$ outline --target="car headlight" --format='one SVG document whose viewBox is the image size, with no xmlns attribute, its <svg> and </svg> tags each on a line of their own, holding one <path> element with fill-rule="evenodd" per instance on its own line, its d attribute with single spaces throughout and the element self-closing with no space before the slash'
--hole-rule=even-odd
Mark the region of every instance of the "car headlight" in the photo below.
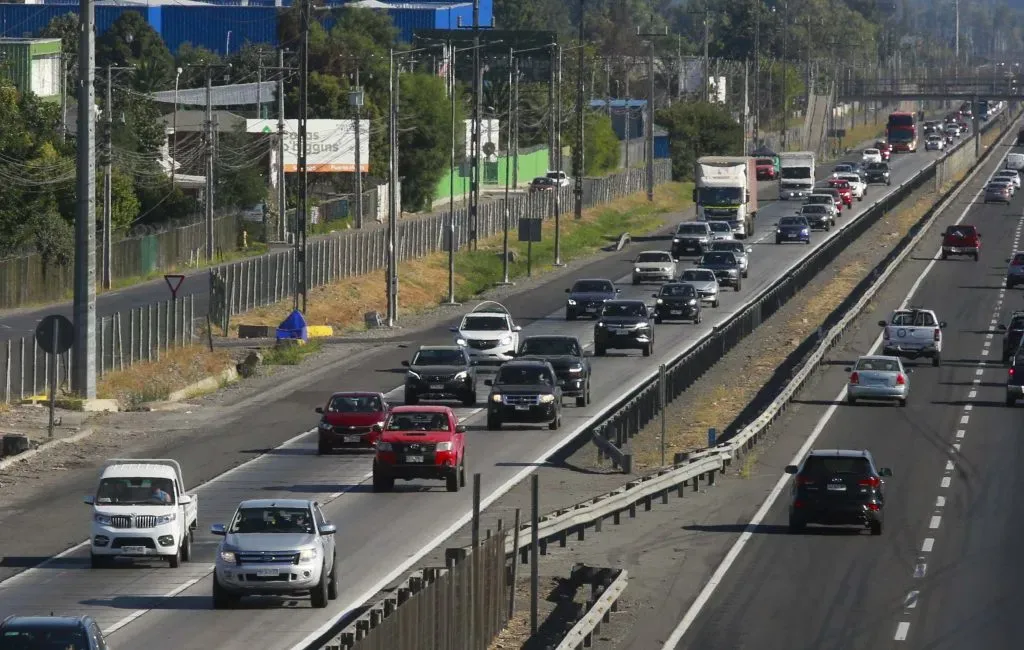
<svg viewBox="0 0 1024 650">
<path fill-rule="evenodd" d="M 574 366 L 569 368 L 568 371 L 569 373 L 576 374 L 583 372 L 584 369 L 582 365 L 577 365 L 579 366 Z"/>
<path fill-rule="evenodd" d="M 237 556 L 234 551 L 230 551 L 222 550 L 219 554 L 221 561 L 228 564 L 237 564 Z"/>
<path fill-rule="evenodd" d="M 555 398 L 554 395 L 548 394 L 544 394 L 546 395 L 541 395 L 539 399 L 540 403 L 549 403 L 554 402 Z"/>
<path fill-rule="evenodd" d="M 322 420 L 319 424 L 319 428 L 324 430 L 328 430 L 332 428 L 332 425 L 327 422 L 323 421 Z"/>
<path fill-rule="evenodd" d="M 596 325 L 596 327 L 601 328 L 605 327 L 604 326 L 604 323 L 601 321 L 599 321 Z"/>
<path fill-rule="evenodd" d="M 808 234 L 809 232 L 810 231 L 806 228 L 802 228 L 801 230 L 801 234 Z"/>
<path fill-rule="evenodd" d="M 392 447 L 391 443 L 387 442 L 379 441 L 376 444 L 376 451 L 391 451 Z"/>
<path fill-rule="evenodd" d="M 680 241 L 680 239 L 678 238 L 673 238 L 673 243 L 679 243 Z"/>
<path fill-rule="evenodd" d="M 169 523 L 175 521 L 177 516 L 177 512 L 172 512 L 167 514 L 158 516 L 156 518 L 156 525 L 160 525 Z"/>
<path fill-rule="evenodd" d="M 436 444 L 436 451 L 442 452 L 446 452 L 451 451 L 453 447 L 453 443 L 450 441 L 444 441 Z"/>
<path fill-rule="evenodd" d="M 713 293 L 717 293 L 718 291 L 718 286 L 716 285 L 714 285 L 710 288 L 710 292 Z"/>
<path fill-rule="evenodd" d="M 492 402 L 499 403 L 502 401 L 502 395 L 499 393 L 493 393 L 490 398 Z"/>
<path fill-rule="evenodd" d="M 502 345 L 506 345 L 511 344 L 512 340 L 511 336 L 505 336 L 500 339 L 499 344 Z"/>
<path fill-rule="evenodd" d="M 571 306 L 574 306 L 578 303 L 573 299 L 569 298 L 567 301 L 567 304 Z"/>
<path fill-rule="evenodd" d="M 407 379 L 413 379 L 417 380 L 421 378 L 419 374 L 411 370 L 408 370 L 406 374 Z"/>
<path fill-rule="evenodd" d="M 694 306 L 697 304 L 697 300 L 695 299 L 690 299 L 688 303 L 690 306 Z"/>
<path fill-rule="evenodd" d="M 777 227 L 776 232 L 780 234 L 782 233 L 782 229 Z"/>
<path fill-rule="evenodd" d="M 316 549 L 304 549 L 299 552 L 299 563 L 307 562 L 311 562 L 316 559 L 317 555 Z"/>
<path fill-rule="evenodd" d="M 111 515 L 96 513 L 94 516 L 94 520 L 96 524 L 107 526 L 111 524 Z"/>
<path fill-rule="evenodd" d="M 634 270 L 635 273 L 639 273 L 641 272 L 641 268 L 640 267 L 636 267 Z"/>
<path fill-rule="evenodd" d="M 664 272 L 670 272 L 672 271 L 672 267 L 662 267 L 661 271 Z"/>
<path fill-rule="evenodd" d="M 465 380 L 468 376 L 468 372 L 466 371 L 461 371 L 457 373 L 456 373 L 453 378 L 454 381 L 461 381 Z"/>
<path fill-rule="evenodd" d="M 466 346 L 467 344 L 467 340 L 463 338 L 457 338 L 456 341 L 456 345 L 462 346 Z"/>
<path fill-rule="evenodd" d="M 663 304 L 663 300 L 659 298 L 658 300 L 657 298 L 656 304 Z"/>
</svg>

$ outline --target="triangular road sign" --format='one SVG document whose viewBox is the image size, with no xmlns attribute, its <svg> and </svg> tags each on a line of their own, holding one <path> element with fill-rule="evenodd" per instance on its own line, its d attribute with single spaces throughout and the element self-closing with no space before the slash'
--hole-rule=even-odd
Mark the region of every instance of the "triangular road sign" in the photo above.
<svg viewBox="0 0 1024 650">
<path fill-rule="evenodd" d="M 183 282 L 185 275 L 181 274 L 165 274 L 164 278 L 172 294 L 172 298 L 176 299 L 177 294 Z"/>
</svg>

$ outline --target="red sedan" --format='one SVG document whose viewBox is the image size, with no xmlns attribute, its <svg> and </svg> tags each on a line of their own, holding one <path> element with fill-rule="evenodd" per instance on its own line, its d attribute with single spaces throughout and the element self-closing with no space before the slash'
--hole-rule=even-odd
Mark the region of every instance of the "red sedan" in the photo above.
<svg viewBox="0 0 1024 650">
<path fill-rule="evenodd" d="M 315 412 L 322 415 L 317 429 L 318 433 L 318 454 L 328 454 L 335 450 L 373 450 L 379 435 L 379 427 L 386 419 L 390 412 L 390 408 L 383 394 L 371 392 L 338 392 L 330 396 L 325 407 L 316 407 Z"/>
</svg>

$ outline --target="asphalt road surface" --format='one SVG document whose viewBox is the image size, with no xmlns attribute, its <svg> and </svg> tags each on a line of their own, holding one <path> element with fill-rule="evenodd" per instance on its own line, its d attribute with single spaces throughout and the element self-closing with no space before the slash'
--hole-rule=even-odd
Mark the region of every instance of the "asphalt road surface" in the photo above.
<svg viewBox="0 0 1024 650">
<path fill-rule="evenodd" d="M 409 349 L 389 348 L 362 361 L 358 373 L 344 367 L 310 377 L 307 386 L 272 399 L 211 433 L 209 445 L 176 452 L 188 476 L 212 476 L 208 470 L 239 449 L 277 448 L 199 487 L 201 527 L 194 547 L 195 561 L 175 571 L 159 564 L 90 571 L 87 547 L 74 547 L 60 559 L 31 568 L 0 583 L 0 617 L 15 613 L 89 613 L 96 617 L 117 648 L 290 648 L 299 645 L 333 618 L 357 606 L 400 575 L 430 548 L 441 542 L 469 516 L 470 496 L 445 494 L 440 483 L 401 483 L 394 494 L 372 494 L 365 482 L 371 466 L 368 456 L 315 457 L 313 408 L 322 404 L 330 390 L 380 390 L 400 401 L 401 360 L 409 357 Z M 227 519 L 240 500 L 257 496 L 305 497 L 322 501 L 329 518 L 338 524 L 339 598 L 327 610 L 311 610 L 306 600 L 262 599 L 245 603 L 240 611 L 212 611 L 209 571 L 216 544 L 207 525 Z M 468 470 L 483 473 L 482 492 L 485 504 L 531 471 L 531 467 L 570 439 L 575 428 L 621 393 L 623 387 L 650 373 L 661 362 L 673 358 L 834 233 L 814 233 L 812 247 L 761 242 L 779 216 L 795 210 L 795 203 L 766 203 L 759 215 L 750 275 L 741 292 L 724 291 L 721 308 L 707 310 L 702 325 L 667 324 L 656 327 L 654 355 L 646 360 L 637 353 L 613 354 L 594 360 L 593 405 L 581 409 L 566 407 L 561 431 L 511 427 L 498 432 L 485 431 L 480 409 L 455 409 L 468 427 Z M 564 289 L 574 277 L 505 301 L 526 335 L 546 333 L 572 333 L 589 345 L 594 325 L 586 321 L 566 322 L 563 317 Z M 607 277 L 628 283 L 630 258 L 643 249 L 667 249 L 666 240 L 636 242 L 629 250 L 580 269 L 577 277 Z M 895 158 L 893 183 L 900 183 L 935 156 L 922 153 Z M 415 344 L 451 342 L 448 324 L 415 336 Z M 868 199 L 840 219 L 840 228 L 887 189 L 874 185 Z M 624 283 L 622 297 L 649 298 L 654 286 L 631 287 Z M 54 521 L 53 526 L 87 533 L 87 516 L 78 521 Z M 40 555 L 61 551 L 49 548 L 41 531 L 21 531 L 17 534 L 38 536 Z"/>
<path fill-rule="evenodd" d="M 908 407 L 838 404 L 821 415 L 824 426 L 813 448 L 869 448 L 879 465 L 892 468 L 894 476 L 887 480 L 885 527 L 881 537 L 835 529 L 810 528 L 799 536 L 787 533 L 788 483 L 677 647 L 700 648 L 839 648 L 902 647 L 935 650 L 974 648 L 1018 648 L 1024 629 L 1017 578 L 1024 572 L 1024 562 L 1017 546 L 1024 480 L 1018 461 L 1024 461 L 1021 411 L 1004 406 L 1006 369 L 1001 362 L 1001 336 L 995 325 L 1007 322 L 1010 311 L 1024 307 L 1018 290 L 1004 290 L 1005 259 L 1019 247 L 1024 220 L 1019 197 L 1010 206 L 974 204 L 962 220 L 983 232 L 983 253 L 980 263 L 959 259 L 933 262 L 908 304 L 934 308 L 946 322 L 942 368 L 933 368 L 928 360 L 914 366 Z M 833 386 L 828 400 L 811 403 L 830 404 L 845 375 L 843 368 L 851 356 L 825 373 L 820 383 Z M 929 249 L 936 250 L 939 230 Z M 871 343 L 857 352 L 868 353 Z"/>
</svg>

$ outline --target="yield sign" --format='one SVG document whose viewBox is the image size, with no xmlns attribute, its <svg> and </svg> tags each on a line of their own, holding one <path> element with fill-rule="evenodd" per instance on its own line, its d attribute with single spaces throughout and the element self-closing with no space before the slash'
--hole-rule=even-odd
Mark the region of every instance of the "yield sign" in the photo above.
<svg viewBox="0 0 1024 650">
<path fill-rule="evenodd" d="M 172 299 L 176 299 L 179 290 L 186 275 L 180 274 L 165 274 L 164 278 L 172 294 Z"/>
</svg>

